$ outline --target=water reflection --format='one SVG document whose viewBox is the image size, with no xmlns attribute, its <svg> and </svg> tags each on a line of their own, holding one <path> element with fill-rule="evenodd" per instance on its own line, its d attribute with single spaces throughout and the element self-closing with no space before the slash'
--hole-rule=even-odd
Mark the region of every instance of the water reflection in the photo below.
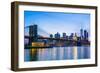
<svg viewBox="0 0 100 73">
<path fill-rule="evenodd" d="M 39 61 L 54 60 L 65 60 L 70 59 L 68 60 L 75 59 L 85 59 L 90 58 L 90 47 L 88 46 L 83 46 L 79 47 L 76 46 L 72 47 L 61 47 L 47 48 L 39 48 L 25 49 L 24 52 L 25 50 L 24 55 L 24 60 L 27 61 Z"/>
</svg>

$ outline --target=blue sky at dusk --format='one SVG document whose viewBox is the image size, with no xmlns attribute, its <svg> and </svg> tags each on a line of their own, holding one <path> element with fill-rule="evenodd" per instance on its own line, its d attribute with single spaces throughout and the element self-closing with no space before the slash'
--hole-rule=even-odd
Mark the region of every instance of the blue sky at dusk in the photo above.
<svg viewBox="0 0 100 73">
<path fill-rule="evenodd" d="M 70 13 L 56 12 L 44 12 L 30 11 L 24 11 L 24 19 L 25 27 L 30 25 L 37 24 L 39 27 L 40 28 L 44 30 L 45 31 L 50 34 L 54 34 L 58 32 L 62 35 L 63 31 L 64 32 L 68 35 L 72 34 L 70 33 L 75 33 L 79 34 L 80 32 L 81 27 L 82 29 L 86 29 L 89 33 L 90 31 L 90 14 L 75 13 Z"/>
</svg>

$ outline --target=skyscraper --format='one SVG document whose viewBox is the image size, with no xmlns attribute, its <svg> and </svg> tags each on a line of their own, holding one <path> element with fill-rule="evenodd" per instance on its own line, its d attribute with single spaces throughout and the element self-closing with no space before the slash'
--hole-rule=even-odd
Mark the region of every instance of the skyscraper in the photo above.
<svg viewBox="0 0 100 73">
<path fill-rule="evenodd" d="M 83 29 L 80 29 L 80 35 L 82 41 L 83 38 Z"/>
<path fill-rule="evenodd" d="M 60 38 L 60 33 L 57 32 L 55 35 L 55 38 Z"/>
<path fill-rule="evenodd" d="M 88 31 L 87 33 L 87 41 L 88 39 Z"/>
<path fill-rule="evenodd" d="M 87 30 L 84 30 L 84 39 L 87 40 L 88 38 L 88 34 Z"/>
<path fill-rule="evenodd" d="M 63 38 L 66 38 L 66 33 L 63 33 Z"/>
<path fill-rule="evenodd" d="M 76 32 L 73 38 L 73 40 L 77 41 L 77 35 Z"/>
<path fill-rule="evenodd" d="M 72 41 L 74 34 L 75 33 L 71 33 L 71 36 L 70 34 L 69 39 L 71 39 Z"/>
</svg>

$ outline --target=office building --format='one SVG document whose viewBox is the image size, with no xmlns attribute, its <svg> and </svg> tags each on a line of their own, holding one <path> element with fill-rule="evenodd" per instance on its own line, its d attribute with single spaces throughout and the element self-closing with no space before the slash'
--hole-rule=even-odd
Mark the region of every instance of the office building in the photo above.
<svg viewBox="0 0 100 73">
<path fill-rule="evenodd" d="M 84 39 L 87 40 L 88 38 L 88 34 L 87 30 L 84 30 Z"/>
<path fill-rule="evenodd" d="M 80 29 L 80 35 L 82 41 L 83 38 L 83 29 Z"/>
<path fill-rule="evenodd" d="M 63 38 L 66 38 L 66 33 L 63 33 Z"/>
<path fill-rule="evenodd" d="M 60 38 L 60 33 L 57 32 L 55 35 L 55 38 Z"/>
</svg>

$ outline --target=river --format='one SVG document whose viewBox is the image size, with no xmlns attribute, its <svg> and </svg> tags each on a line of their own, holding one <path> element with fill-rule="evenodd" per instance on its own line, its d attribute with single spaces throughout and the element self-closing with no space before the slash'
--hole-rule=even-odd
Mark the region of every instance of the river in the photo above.
<svg viewBox="0 0 100 73">
<path fill-rule="evenodd" d="M 41 61 L 56 60 L 67 60 L 82 59 L 86 59 L 90 58 L 90 46 L 73 46 L 69 47 L 60 47 L 46 48 L 36 48 L 28 49 L 24 49 L 24 61 Z"/>
</svg>

